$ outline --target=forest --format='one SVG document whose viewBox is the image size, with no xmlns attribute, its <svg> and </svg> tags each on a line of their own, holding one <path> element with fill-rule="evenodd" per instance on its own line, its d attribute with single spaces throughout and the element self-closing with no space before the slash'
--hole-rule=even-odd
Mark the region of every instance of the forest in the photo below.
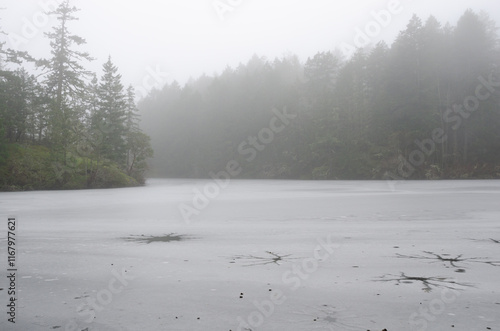
<svg viewBox="0 0 500 331">
<path fill-rule="evenodd" d="M 500 47 L 496 24 L 486 13 L 467 10 L 454 25 L 442 23 L 432 16 L 424 20 L 415 15 L 391 45 L 381 42 L 371 47 L 359 49 L 349 58 L 337 50 L 319 52 L 302 63 L 297 55 L 291 54 L 272 60 L 255 55 L 246 63 L 211 76 L 203 75 L 182 85 L 175 81 L 153 91 L 139 103 L 143 129 L 152 139 L 155 156 L 151 163 L 151 177 L 208 178 L 232 165 L 238 178 L 282 179 L 435 179 L 500 178 Z"/>
<path fill-rule="evenodd" d="M 0 190 L 6 191 L 23 190 L 103 188 L 144 185 L 148 158 L 153 156 L 150 139 L 139 127 L 139 117 L 134 89 L 123 87 L 121 76 L 110 58 L 104 64 L 100 75 L 86 70 L 85 65 L 94 59 L 87 53 L 80 50 L 85 43 L 85 39 L 70 32 L 69 23 L 77 20 L 77 8 L 70 6 L 69 1 L 63 1 L 57 9 L 47 14 L 57 19 L 57 25 L 45 36 L 51 50 L 50 56 L 45 59 L 33 58 L 30 54 L 6 48 L 4 42 L 0 45 Z"/>
<path fill-rule="evenodd" d="M 38 60 L 27 53 L 5 48 L 5 43 L 0 44 L 0 190 L 66 189 L 119 187 L 145 184 L 145 177 L 194 178 L 209 178 L 231 166 L 239 179 L 480 179 L 500 178 L 500 46 L 496 23 L 486 13 L 467 10 L 454 25 L 442 23 L 432 16 L 424 20 L 415 15 L 390 46 L 383 42 L 356 51 L 348 57 L 338 49 L 319 52 L 302 62 L 294 53 L 272 60 L 254 54 L 247 63 L 211 76 L 205 74 L 182 85 L 175 81 L 153 90 L 137 103 L 133 87 L 125 88 L 118 70 L 110 56 L 99 74 L 85 70 L 85 64 L 94 59 L 81 49 L 86 40 L 71 33 L 69 23 L 76 20 L 77 9 L 65 1 L 52 14 L 59 22 L 46 37 L 51 49 L 50 57 Z"/>
</svg>

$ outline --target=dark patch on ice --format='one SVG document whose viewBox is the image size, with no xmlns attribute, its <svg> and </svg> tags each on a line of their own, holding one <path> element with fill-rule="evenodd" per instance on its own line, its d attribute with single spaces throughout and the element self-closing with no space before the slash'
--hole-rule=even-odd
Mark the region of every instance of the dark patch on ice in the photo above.
<svg viewBox="0 0 500 331">
<path fill-rule="evenodd" d="M 124 238 L 126 241 L 141 242 L 148 244 L 155 242 L 164 242 L 164 243 L 177 241 L 181 241 L 190 239 L 192 238 L 186 235 L 181 235 L 173 233 L 165 235 L 161 236 L 147 236 L 143 235 L 137 236 L 133 236 Z"/>
<path fill-rule="evenodd" d="M 395 282 L 395 285 L 406 284 L 411 284 L 416 282 L 420 282 L 424 287 L 421 289 L 426 292 L 431 292 L 433 288 L 446 288 L 454 290 L 462 290 L 458 287 L 475 287 L 471 284 L 467 283 L 460 283 L 448 278 L 444 277 L 422 277 L 408 276 L 403 272 L 401 272 L 400 276 L 391 275 L 389 274 L 378 278 L 381 278 L 374 281 L 391 282 Z M 394 277 L 392 278 L 385 278 L 387 277 Z"/>
<path fill-rule="evenodd" d="M 297 258 L 290 258 L 291 254 L 285 255 L 280 255 L 270 251 L 265 251 L 269 256 L 260 257 L 262 256 L 245 255 L 237 255 L 233 257 L 231 263 L 235 263 L 235 260 L 248 260 L 244 266 L 253 266 L 260 265 L 275 264 L 280 265 L 280 262 L 296 259 Z"/>
<path fill-rule="evenodd" d="M 296 315 L 301 315 L 306 316 L 306 319 L 300 322 L 307 324 L 307 330 L 312 330 L 316 329 L 325 331 L 327 326 L 329 330 L 335 330 L 364 331 L 367 329 L 357 325 L 358 318 L 356 315 L 348 313 L 345 309 L 341 309 L 330 305 L 325 304 L 320 306 L 306 306 L 305 310 L 293 313 Z"/>
<path fill-rule="evenodd" d="M 482 239 L 466 238 L 473 241 L 482 242 L 486 242 L 484 241 L 491 242 L 492 242 L 496 244 L 500 244 L 500 240 L 495 239 L 491 238 L 486 239 Z"/>
<path fill-rule="evenodd" d="M 465 267 L 457 264 L 462 262 L 467 263 L 481 263 L 488 264 L 492 266 L 500 266 L 500 261 L 492 261 L 485 258 L 476 257 L 468 258 L 463 257 L 463 253 L 454 257 L 450 257 L 450 254 L 438 254 L 427 251 L 422 252 L 428 255 L 424 256 L 425 255 L 409 255 L 395 254 L 399 258 L 405 258 L 414 259 L 429 260 L 431 263 L 436 262 L 445 262 L 445 267 L 449 267 L 460 268 L 457 270 L 463 270 Z"/>
</svg>

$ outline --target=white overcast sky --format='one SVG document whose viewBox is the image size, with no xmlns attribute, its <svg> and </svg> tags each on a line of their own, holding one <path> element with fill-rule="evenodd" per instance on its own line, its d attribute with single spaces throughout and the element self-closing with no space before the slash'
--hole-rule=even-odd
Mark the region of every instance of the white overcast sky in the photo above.
<svg viewBox="0 0 500 331">
<path fill-rule="evenodd" d="M 298 54 L 302 62 L 319 51 L 332 50 L 343 43 L 353 45 L 357 29 L 364 29 L 375 21 L 371 13 L 387 9 L 390 3 L 399 4 L 399 13 L 391 15 L 391 23 L 370 39 L 375 43 L 382 39 L 391 43 L 399 30 L 404 29 L 414 12 L 424 20 L 430 15 L 436 16 L 439 21 L 455 24 L 458 17 L 468 8 L 478 11 L 484 10 L 500 24 L 500 0 L 460 0 L 456 1 L 416 0 L 352 0 L 348 1 L 318 0 L 145 0 L 138 1 L 117 0 L 72 0 L 71 4 L 81 9 L 78 20 L 71 23 L 70 30 L 86 39 L 87 44 L 80 49 L 88 52 L 97 59 L 87 67 L 100 75 L 102 64 L 110 54 L 119 68 L 125 85 L 131 84 L 140 89 L 145 81 L 148 87 L 160 80 L 185 82 L 191 77 L 195 78 L 204 73 L 208 74 L 219 73 L 228 65 L 235 67 L 241 62 L 246 63 L 254 53 L 272 59 L 290 53 Z M 28 51 L 36 57 L 49 57 L 48 43 L 43 34 L 56 23 L 54 19 L 47 21 L 43 15 L 45 5 L 63 0 L 0 0 L 0 27 L 9 36 L 0 36 L 7 43 L 7 47 Z M 232 10 L 224 12 L 224 21 L 213 7 L 216 3 Z M 150 77 L 155 70 L 161 73 L 155 80 Z M 11 38 L 25 38 L 20 41 Z"/>
</svg>

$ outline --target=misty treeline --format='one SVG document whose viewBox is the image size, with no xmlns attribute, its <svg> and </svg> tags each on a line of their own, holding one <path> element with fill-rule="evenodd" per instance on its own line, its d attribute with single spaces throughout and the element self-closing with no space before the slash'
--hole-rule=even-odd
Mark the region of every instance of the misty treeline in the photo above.
<svg viewBox="0 0 500 331">
<path fill-rule="evenodd" d="M 150 138 L 139 129 L 139 117 L 135 102 L 135 93 L 132 87 L 124 88 L 117 68 L 109 58 L 103 66 L 101 75 L 85 70 L 85 63 L 93 60 L 89 54 L 79 50 L 85 43 L 84 39 L 71 33 L 69 29 L 71 21 L 77 20 L 75 7 L 70 6 L 69 1 L 64 1 L 52 12 L 47 14 L 57 18 L 57 25 L 45 36 L 52 52 L 47 59 L 35 59 L 25 52 L 6 49 L 5 43 L 1 45 L 2 59 L 0 74 L 0 186 L 4 189 L 47 189 L 130 186 L 143 183 L 146 166 L 146 159 L 152 156 Z M 8 70 L 7 66 L 17 68 Z"/>
<path fill-rule="evenodd" d="M 358 50 L 348 59 L 338 51 L 317 53 L 302 64 L 294 54 L 271 60 L 256 56 L 235 68 L 228 68 L 215 77 L 201 76 L 182 87 L 175 82 L 153 92 L 139 103 L 144 129 L 151 137 L 156 156 L 152 163 L 154 175 L 174 177 L 206 177 L 224 170 L 228 164 L 240 166 L 239 178 L 354 179 L 500 178 L 500 51 L 496 23 L 486 14 L 467 10 L 454 26 L 441 24 L 433 16 L 423 21 L 415 15 L 391 46 L 382 42 L 370 48 Z"/>
</svg>

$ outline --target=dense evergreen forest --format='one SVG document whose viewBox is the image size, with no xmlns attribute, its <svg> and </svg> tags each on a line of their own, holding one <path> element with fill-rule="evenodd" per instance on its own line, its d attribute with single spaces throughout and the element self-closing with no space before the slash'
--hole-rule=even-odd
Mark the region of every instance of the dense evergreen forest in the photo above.
<svg viewBox="0 0 500 331">
<path fill-rule="evenodd" d="M 382 42 L 370 48 L 360 49 L 347 59 L 340 51 L 319 52 L 303 63 L 293 54 L 272 60 L 255 55 L 246 63 L 213 76 L 204 75 L 181 86 L 176 81 L 152 92 L 139 103 L 144 129 L 151 137 L 155 155 L 152 165 L 152 175 L 171 177 L 209 177 L 231 167 L 239 178 L 346 179 L 386 179 L 500 178 L 500 47 L 496 24 L 487 14 L 467 10 L 454 26 L 440 23 L 434 16 L 423 21 L 415 15 L 391 46 Z"/>
<path fill-rule="evenodd" d="M 85 43 L 84 39 L 71 33 L 69 29 L 71 22 L 77 20 L 75 7 L 70 6 L 69 1 L 64 1 L 56 10 L 48 14 L 56 17 L 58 24 L 45 36 L 52 50 L 48 59 L 35 59 L 27 53 L 5 48 L 5 43 L 0 45 L 1 56 L 0 69 L 0 190 L 7 190 L 100 188 L 132 186 L 143 184 L 147 158 L 152 157 L 150 138 L 140 130 L 133 87 L 124 88 L 118 70 L 109 57 L 100 76 L 85 69 L 86 62 L 93 60 L 89 54 L 80 50 Z"/>
</svg>

